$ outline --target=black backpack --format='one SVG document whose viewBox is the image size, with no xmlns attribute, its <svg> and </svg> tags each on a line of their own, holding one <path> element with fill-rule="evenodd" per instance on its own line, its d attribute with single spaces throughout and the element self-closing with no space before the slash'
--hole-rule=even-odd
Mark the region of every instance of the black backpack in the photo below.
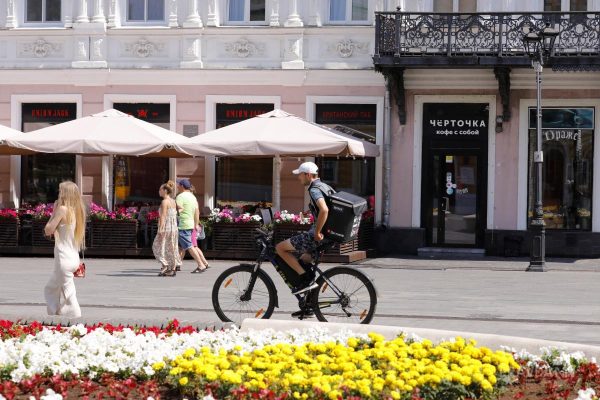
<svg viewBox="0 0 600 400">
<path fill-rule="evenodd" d="M 309 190 L 314 187 L 319 189 L 323 194 L 326 203 L 329 210 L 328 216 L 322 232 L 325 238 L 340 243 L 349 241 L 355 239 L 358 233 L 361 219 L 363 213 L 367 208 L 367 203 L 365 199 L 347 192 L 337 192 L 327 184 L 319 181 L 318 183 L 311 183 Z M 318 208 L 315 202 L 312 198 L 309 207 L 315 219 L 318 217 Z"/>
</svg>

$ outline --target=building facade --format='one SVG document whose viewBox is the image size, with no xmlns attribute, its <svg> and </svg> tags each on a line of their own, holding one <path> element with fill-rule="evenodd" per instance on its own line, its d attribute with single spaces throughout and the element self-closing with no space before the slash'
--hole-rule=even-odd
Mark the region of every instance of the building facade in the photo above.
<svg viewBox="0 0 600 400">
<path fill-rule="evenodd" d="M 531 240 L 528 230 L 534 199 L 533 154 L 536 143 L 536 78 L 523 43 L 523 35 L 547 27 L 559 30 L 555 46 L 543 70 L 542 97 L 543 201 L 547 254 L 578 257 L 599 255 L 600 205 L 598 175 L 593 173 L 599 156 L 596 126 L 598 122 L 600 43 L 597 24 L 599 5 L 593 1 L 545 1 L 497 2 L 456 0 L 434 2 L 434 8 L 405 7 L 397 12 L 377 14 L 374 65 L 386 76 L 395 114 L 391 122 L 391 178 L 390 224 L 380 243 L 382 247 L 412 254 L 425 247 L 474 248 L 493 255 L 528 255 Z"/>
</svg>

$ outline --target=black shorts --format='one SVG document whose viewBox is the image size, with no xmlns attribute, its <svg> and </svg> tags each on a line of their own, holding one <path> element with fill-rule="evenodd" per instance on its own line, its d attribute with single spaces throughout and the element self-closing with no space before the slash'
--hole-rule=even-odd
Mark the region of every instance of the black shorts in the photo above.
<svg viewBox="0 0 600 400">
<path fill-rule="evenodd" d="M 293 236 L 289 239 L 296 252 L 300 254 L 307 253 L 312 254 L 310 253 L 314 252 L 319 242 L 315 241 L 314 236 L 314 230 L 312 227 L 310 230 Z"/>
</svg>

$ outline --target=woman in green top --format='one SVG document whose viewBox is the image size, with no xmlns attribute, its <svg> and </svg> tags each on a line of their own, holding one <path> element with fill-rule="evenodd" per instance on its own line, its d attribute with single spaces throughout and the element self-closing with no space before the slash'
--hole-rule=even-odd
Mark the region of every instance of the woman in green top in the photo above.
<svg viewBox="0 0 600 400">
<path fill-rule="evenodd" d="M 183 261 L 186 250 L 193 257 L 197 264 L 197 268 L 192 271 L 193 273 L 198 272 L 203 272 L 207 267 L 203 262 L 203 258 L 200 254 L 200 249 L 193 246 L 192 239 L 192 231 L 199 228 L 199 206 L 196 198 L 191 191 L 192 186 L 189 179 L 181 178 L 177 180 L 178 191 L 179 193 L 176 198 L 177 207 L 179 211 L 179 222 L 178 226 L 179 236 L 179 243 L 181 258 Z"/>
</svg>

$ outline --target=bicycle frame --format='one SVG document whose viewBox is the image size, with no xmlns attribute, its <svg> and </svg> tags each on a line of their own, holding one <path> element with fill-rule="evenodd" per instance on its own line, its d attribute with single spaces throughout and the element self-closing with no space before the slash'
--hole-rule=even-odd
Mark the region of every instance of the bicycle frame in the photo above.
<svg viewBox="0 0 600 400">
<path fill-rule="evenodd" d="M 279 263 L 285 263 L 281 258 L 278 258 L 273 245 L 269 234 L 257 228 L 260 236 L 256 240 L 261 246 L 261 251 L 253 270 L 247 288 L 239 300 L 246 301 L 250 301 L 256 280 L 263 261 L 269 261 L 291 290 L 294 286 L 287 277 Z M 319 267 L 321 253 L 333 244 L 330 241 L 318 246 L 314 255 L 314 263 L 308 265 L 300 260 L 299 261 L 303 268 L 312 268 L 319 279 L 324 279 L 337 296 L 341 297 L 343 293 L 327 278 Z M 306 301 L 311 291 L 294 295 L 298 300 L 301 306 L 307 306 Z M 338 302 L 331 302 L 334 304 L 342 301 L 338 299 Z M 284 267 L 291 268 L 286 264 Z"/>
</svg>

